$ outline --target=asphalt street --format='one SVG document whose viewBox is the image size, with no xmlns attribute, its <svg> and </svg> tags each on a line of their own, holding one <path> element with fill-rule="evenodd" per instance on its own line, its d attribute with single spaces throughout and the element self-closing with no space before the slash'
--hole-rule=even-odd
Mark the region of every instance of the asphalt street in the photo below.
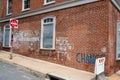
<svg viewBox="0 0 120 80">
<path fill-rule="evenodd" d="M 42 76 L 41 78 L 41 76 L 34 73 L 27 69 L 17 66 L 13 64 L 10 64 L 6 62 L 0 61 L 0 80 L 44 80 Z"/>
</svg>

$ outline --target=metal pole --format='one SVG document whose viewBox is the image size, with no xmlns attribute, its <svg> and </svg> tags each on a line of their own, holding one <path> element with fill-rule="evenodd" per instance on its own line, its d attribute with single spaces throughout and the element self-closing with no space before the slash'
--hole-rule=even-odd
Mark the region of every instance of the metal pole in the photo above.
<svg viewBox="0 0 120 80">
<path fill-rule="evenodd" d="M 11 39 L 11 46 L 10 51 L 10 55 L 9 59 L 13 59 L 13 54 L 12 56 L 13 48 L 13 41 L 14 43 L 13 38 L 14 32 L 14 28 L 12 28 L 12 31 L 11 36 L 12 34 Z"/>
<path fill-rule="evenodd" d="M 12 56 L 12 46 L 10 50 L 10 55 L 9 59 L 10 59 L 14 58 Z"/>
<path fill-rule="evenodd" d="M 95 80 L 98 80 L 98 76 L 96 74 Z"/>
</svg>

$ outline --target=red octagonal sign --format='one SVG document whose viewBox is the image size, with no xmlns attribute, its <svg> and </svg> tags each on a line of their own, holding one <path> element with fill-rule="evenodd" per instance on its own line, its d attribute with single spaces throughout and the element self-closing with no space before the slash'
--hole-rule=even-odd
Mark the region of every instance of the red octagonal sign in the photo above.
<svg viewBox="0 0 120 80">
<path fill-rule="evenodd" d="M 13 28 L 18 28 L 18 20 L 12 19 L 10 19 L 10 27 Z"/>
</svg>

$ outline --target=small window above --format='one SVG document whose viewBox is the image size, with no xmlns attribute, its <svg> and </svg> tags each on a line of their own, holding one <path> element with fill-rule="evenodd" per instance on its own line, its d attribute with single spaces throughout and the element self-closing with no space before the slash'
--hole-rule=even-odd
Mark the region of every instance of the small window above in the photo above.
<svg viewBox="0 0 120 80">
<path fill-rule="evenodd" d="M 44 5 L 46 5 L 50 4 L 55 3 L 55 0 L 44 0 Z"/>
<path fill-rule="evenodd" d="M 12 0 L 7 0 L 7 15 L 13 14 L 12 13 Z"/>
<path fill-rule="evenodd" d="M 22 5 L 22 11 L 29 10 L 30 8 L 30 0 L 23 0 Z"/>
</svg>

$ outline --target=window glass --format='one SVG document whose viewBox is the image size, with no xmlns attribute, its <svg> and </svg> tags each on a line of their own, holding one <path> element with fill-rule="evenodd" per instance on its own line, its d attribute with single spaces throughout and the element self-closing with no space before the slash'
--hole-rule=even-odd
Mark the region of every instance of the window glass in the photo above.
<svg viewBox="0 0 120 80">
<path fill-rule="evenodd" d="M 117 28 L 117 59 L 120 59 L 120 23 L 119 21 Z"/>
<path fill-rule="evenodd" d="M 24 6 L 24 9 L 26 9 L 30 8 L 30 0 L 24 0 L 24 4 L 23 2 Z"/>
<path fill-rule="evenodd" d="M 44 25 L 43 32 L 43 48 L 53 48 L 53 24 L 46 24 L 48 25 Z"/>
<path fill-rule="evenodd" d="M 5 37 L 4 46 L 9 46 L 9 40 L 10 34 L 9 36 L 10 30 L 11 29 L 6 29 L 5 32 Z"/>
<path fill-rule="evenodd" d="M 54 0 L 46 0 L 46 3 L 53 2 L 51 1 L 56 1 Z"/>
<path fill-rule="evenodd" d="M 10 29 L 10 26 L 6 25 L 8 26 L 5 26 L 5 29 L 8 29 L 6 28 Z"/>
<path fill-rule="evenodd" d="M 11 32 L 10 27 L 9 25 L 8 25 L 4 27 L 4 36 L 3 41 L 4 39 L 3 43 L 4 41 L 3 46 L 8 47 L 10 47 L 10 39 L 11 35 L 10 37 L 11 33 L 10 30 Z"/>
<path fill-rule="evenodd" d="M 54 0 L 45 0 L 45 4 L 54 3 L 56 1 Z"/>
<path fill-rule="evenodd" d="M 7 14 L 13 13 L 12 12 L 12 0 L 8 0 L 7 9 Z"/>
<path fill-rule="evenodd" d="M 53 22 L 53 18 L 49 18 L 47 19 L 46 20 L 45 18 L 44 23 Z"/>
</svg>

